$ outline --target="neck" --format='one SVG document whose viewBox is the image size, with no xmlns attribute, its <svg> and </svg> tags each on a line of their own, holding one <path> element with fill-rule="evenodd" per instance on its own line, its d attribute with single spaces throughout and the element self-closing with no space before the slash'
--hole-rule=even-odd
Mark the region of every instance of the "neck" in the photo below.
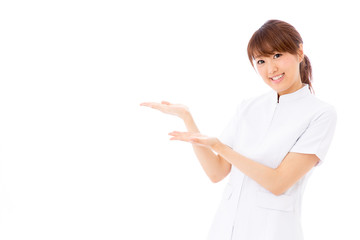
<svg viewBox="0 0 360 240">
<path fill-rule="evenodd" d="M 281 95 L 292 93 L 300 89 L 306 85 L 300 81 L 297 81 L 295 85 L 294 83 L 292 86 L 285 90 L 281 92 L 278 92 L 278 96 L 283 96 Z"/>
<path fill-rule="evenodd" d="M 284 91 L 280 92 L 278 92 L 278 103 L 279 101 L 280 96 L 287 94 L 289 94 L 295 92 L 305 86 L 305 84 L 300 81 L 298 82 L 296 83 L 298 84 L 295 84 L 288 89 Z"/>
</svg>

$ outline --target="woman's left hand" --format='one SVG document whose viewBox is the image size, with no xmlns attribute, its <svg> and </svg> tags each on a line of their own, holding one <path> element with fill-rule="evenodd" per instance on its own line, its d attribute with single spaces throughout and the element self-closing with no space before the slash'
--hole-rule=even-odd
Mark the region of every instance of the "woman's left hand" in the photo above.
<svg viewBox="0 0 360 240">
<path fill-rule="evenodd" d="M 169 140 L 179 140 L 192 143 L 197 145 L 206 147 L 212 149 L 214 146 L 220 142 L 217 138 L 204 135 L 200 133 L 186 132 L 172 131 L 174 132 L 169 133 L 169 135 L 174 136 Z"/>
</svg>

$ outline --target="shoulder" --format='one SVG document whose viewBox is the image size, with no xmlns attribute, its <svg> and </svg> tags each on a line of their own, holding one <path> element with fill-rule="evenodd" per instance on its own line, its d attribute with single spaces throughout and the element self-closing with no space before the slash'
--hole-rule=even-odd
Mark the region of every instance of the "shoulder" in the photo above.
<svg viewBox="0 0 360 240">
<path fill-rule="evenodd" d="M 313 111 L 313 117 L 316 118 L 321 116 L 324 115 L 335 118 L 337 117 L 337 111 L 334 105 L 331 104 L 320 99 L 314 95 L 309 95 L 309 97 L 305 99 L 307 101 L 305 105 L 304 103 L 304 107 L 307 107 L 312 113 Z"/>
<path fill-rule="evenodd" d="M 311 127 L 317 129 L 326 128 L 329 126 L 335 126 L 337 121 L 337 112 L 335 106 L 331 104 L 320 99 L 314 95 L 310 94 L 296 103 L 295 108 L 292 109 L 290 118 L 297 121 L 302 122 L 307 128 Z"/>
</svg>

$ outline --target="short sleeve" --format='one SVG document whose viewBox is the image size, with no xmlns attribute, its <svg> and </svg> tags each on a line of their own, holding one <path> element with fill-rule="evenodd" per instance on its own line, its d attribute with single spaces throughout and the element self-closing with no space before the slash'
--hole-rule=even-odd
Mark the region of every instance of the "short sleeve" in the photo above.
<svg viewBox="0 0 360 240">
<path fill-rule="evenodd" d="M 333 138 L 335 130 L 337 119 L 337 114 L 335 108 L 332 106 L 323 111 L 319 114 L 312 120 L 307 128 L 301 135 L 296 142 L 290 151 L 291 152 L 303 153 L 308 154 L 316 154 L 320 160 L 316 166 L 320 166 L 322 163 L 327 153 Z"/>
<path fill-rule="evenodd" d="M 245 100 L 243 100 L 239 105 L 238 103 L 235 113 L 232 117 L 223 130 L 220 136 L 219 137 L 220 142 L 232 148 L 233 149 L 234 147 L 235 139 L 238 126 L 240 118 L 240 113 L 242 108 L 245 103 Z"/>
</svg>

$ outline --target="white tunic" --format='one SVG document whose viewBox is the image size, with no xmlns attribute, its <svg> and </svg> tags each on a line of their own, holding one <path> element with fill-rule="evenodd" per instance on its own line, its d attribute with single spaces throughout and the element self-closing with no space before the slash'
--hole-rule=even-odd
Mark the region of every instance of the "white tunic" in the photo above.
<svg viewBox="0 0 360 240">
<path fill-rule="evenodd" d="M 320 100 L 311 93 L 307 84 L 293 93 L 281 95 L 278 103 L 277 92 L 273 90 L 257 97 L 249 98 L 238 105 L 236 113 L 228 124 L 219 138 L 220 141 L 246 157 L 270 167 L 276 168 L 289 152 L 316 154 L 320 160 L 318 166 L 322 164 L 333 137 L 337 118 L 336 110 L 333 106 Z M 302 197 L 306 183 L 313 170 L 309 172 L 282 195 L 276 196 L 240 171 L 236 167 L 232 166 L 228 183 L 224 191 L 223 197 L 208 235 L 208 240 L 303 240 L 301 221 L 301 209 Z"/>
</svg>

